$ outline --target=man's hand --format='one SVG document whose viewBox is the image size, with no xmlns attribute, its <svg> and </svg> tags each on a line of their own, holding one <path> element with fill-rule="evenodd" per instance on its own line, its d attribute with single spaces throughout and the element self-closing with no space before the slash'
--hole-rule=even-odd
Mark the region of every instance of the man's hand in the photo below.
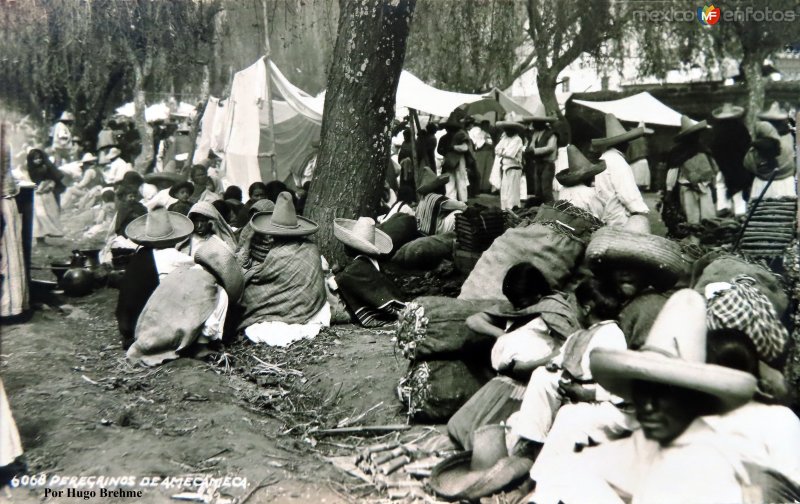
<svg viewBox="0 0 800 504">
<path fill-rule="evenodd" d="M 594 402 L 596 399 L 594 389 L 589 389 L 579 384 L 570 382 L 561 382 L 559 385 L 558 392 L 564 397 L 574 402 Z"/>
</svg>

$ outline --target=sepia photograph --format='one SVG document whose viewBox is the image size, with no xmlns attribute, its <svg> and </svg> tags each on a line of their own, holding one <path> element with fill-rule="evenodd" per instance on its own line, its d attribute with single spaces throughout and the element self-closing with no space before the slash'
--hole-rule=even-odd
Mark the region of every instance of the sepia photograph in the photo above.
<svg viewBox="0 0 800 504">
<path fill-rule="evenodd" d="M 390 504 L 787 504 L 800 502 L 800 261 L 797 122 L 800 118 L 800 0 L 339 0 L 0 0 L 0 503 Z"/>
</svg>

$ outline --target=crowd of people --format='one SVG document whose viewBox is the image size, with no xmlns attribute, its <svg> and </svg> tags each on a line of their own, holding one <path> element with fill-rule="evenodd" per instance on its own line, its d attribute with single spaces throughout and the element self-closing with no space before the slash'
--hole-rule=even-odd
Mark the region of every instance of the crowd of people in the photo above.
<svg viewBox="0 0 800 504">
<path fill-rule="evenodd" d="M 474 207 L 476 195 L 499 192 L 499 208 L 512 214 L 530 206 L 540 208 L 529 228 L 545 230 L 522 244 L 521 257 L 492 262 L 492 274 L 505 300 L 487 309 L 471 303 L 498 299 L 475 297 L 455 300 L 475 310 L 457 322 L 457 333 L 468 335 L 449 354 L 468 353 L 491 375 L 447 417 L 449 436 L 467 452 L 441 463 L 431 474 L 430 487 L 441 497 L 469 500 L 511 490 L 524 502 L 747 502 L 756 491 L 758 503 L 800 498 L 800 419 L 787 407 L 789 396 L 780 373 L 786 361 L 791 301 L 781 279 L 763 267 L 724 252 L 695 257 L 674 240 L 650 234 L 650 208 L 641 191 L 652 183 L 646 138 L 654 132 L 643 124 L 628 129 L 612 114 L 605 114 L 603 128 L 586 151 L 569 142 L 569 127 L 540 107 L 528 118 L 509 113 L 502 121 L 458 115 L 414 131 L 399 123 L 380 213 L 329 222 L 348 259 L 331 265 L 314 240 L 320 225 L 302 214 L 316 159 L 299 171 L 302 183 L 256 182 L 247 188 L 226 185 L 218 156 L 194 165 L 188 158 L 184 125 L 175 125 L 173 140 L 157 145 L 158 158 L 147 171 L 135 169 L 108 121 L 93 150 L 82 152 L 73 142 L 72 115 L 65 111 L 53 129 L 50 148 L 30 148 L 11 177 L 3 178 L 3 316 L 16 315 L 26 308 L 19 214 L 12 203 L 17 184 L 35 186 L 33 232 L 37 246 L 62 235 L 61 211 L 88 213 L 86 236 L 104 241 L 102 260 L 119 267 L 116 316 L 123 349 L 131 361 L 152 367 L 180 357 L 200 357 L 242 338 L 279 347 L 315 335 L 333 323 L 351 323 L 371 328 L 389 325 L 423 327 L 422 316 L 386 271 L 387 265 L 415 253 L 426 261 L 435 245 L 452 254 L 458 216 Z M 743 108 L 728 103 L 713 112 L 713 124 L 684 117 L 669 155 L 665 202 L 673 198 L 689 224 L 724 214 L 739 216 L 760 199 L 796 198 L 795 161 L 789 115 L 776 104 L 760 114 L 752 135 L 743 124 Z M 571 254 L 558 277 L 540 254 L 562 242 L 538 238 L 554 232 L 571 243 Z M 485 273 L 502 242 L 500 238 L 481 257 L 471 274 Z"/>
</svg>

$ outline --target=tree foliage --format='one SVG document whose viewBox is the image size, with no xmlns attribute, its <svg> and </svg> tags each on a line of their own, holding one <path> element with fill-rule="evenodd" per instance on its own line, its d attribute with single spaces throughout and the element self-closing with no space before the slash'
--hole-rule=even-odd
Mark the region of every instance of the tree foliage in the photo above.
<svg viewBox="0 0 800 504">
<path fill-rule="evenodd" d="M 429 84 L 449 90 L 471 93 L 486 91 L 493 87 L 506 88 L 521 74 L 524 67 L 520 66 L 516 52 L 525 37 L 524 22 L 524 8 L 520 0 L 495 0 L 475 1 L 453 0 L 420 0 L 417 5 L 415 18 L 409 38 L 406 68 Z"/>
</svg>

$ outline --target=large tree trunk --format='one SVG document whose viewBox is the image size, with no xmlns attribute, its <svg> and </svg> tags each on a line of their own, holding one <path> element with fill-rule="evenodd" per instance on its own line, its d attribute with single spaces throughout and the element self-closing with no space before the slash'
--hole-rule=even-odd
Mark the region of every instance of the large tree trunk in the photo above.
<svg viewBox="0 0 800 504">
<path fill-rule="evenodd" d="M 556 84 L 558 73 L 547 69 L 537 68 L 537 86 L 540 98 L 546 109 L 547 115 L 555 115 L 562 119 L 563 116 L 558 104 L 555 92 Z"/>
<path fill-rule="evenodd" d="M 384 171 L 389 161 L 390 143 L 389 131 L 394 112 L 396 90 L 403 65 L 410 20 L 417 0 L 340 0 L 340 14 L 337 39 L 329 72 L 321 135 L 321 144 L 307 206 L 307 215 L 321 225 L 316 241 L 324 255 L 333 263 L 343 260 L 343 249 L 333 235 L 333 219 L 337 217 L 354 218 L 361 216 L 374 216 L 379 205 L 384 183 Z"/>
<path fill-rule="evenodd" d="M 141 151 L 134 163 L 134 168 L 141 173 L 147 172 L 151 165 L 154 159 L 153 144 L 153 130 L 146 121 L 145 114 L 146 105 L 145 92 L 145 81 L 152 67 L 152 57 L 148 54 L 145 59 L 144 63 L 135 62 L 133 65 L 134 75 L 134 104 L 135 108 L 134 121 L 140 135 L 141 143 Z"/>
<path fill-rule="evenodd" d="M 762 74 L 762 70 L 763 58 L 756 55 L 745 55 L 742 61 L 742 65 L 745 76 L 746 85 L 748 97 L 745 119 L 747 127 L 752 132 L 756 123 L 758 113 L 762 112 L 765 96 L 765 79 Z"/>
</svg>

